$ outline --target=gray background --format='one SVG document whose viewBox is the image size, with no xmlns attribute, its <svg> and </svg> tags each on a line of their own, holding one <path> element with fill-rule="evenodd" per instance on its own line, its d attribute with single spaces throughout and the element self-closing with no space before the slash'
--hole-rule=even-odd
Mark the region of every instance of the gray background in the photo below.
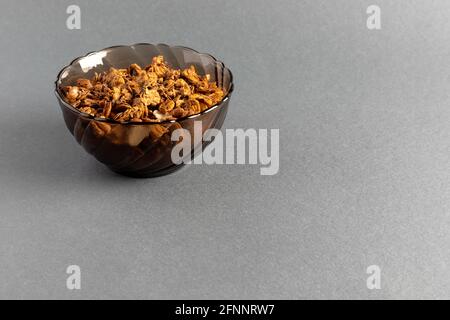
<svg viewBox="0 0 450 320">
<path fill-rule="evenodd" d="M 450 172 L 449 1 L 236 1 L 22 1 L 1 1 L 0 155 L 0 298 L 173 298 L 269 298 L 450 298 Z M 65 127 L 53 93 L 53 82 L 59 69 L 79 55 L 108 46 L 137 42 L 160 42 L 189 46 L 222 59 L 235 74 L 235 88 L 224 128 L 280 128 L 280 173 L 275 176 L 259 176 L 259 165 L 194 165 L 166 177 L 139 181 L 113 174 L 81 149 Z M 382 9 L 382 31 L 369 31 L 366 27 L 366 7 L 376 2 Z M 66 290 L 66 266 L 76 264 L 82 268 L 82 290 Z M 66 30 L 67 5 L 79 4 L 82 11 L 82 30 Z M 382 268 L 382 290 L 366 289 L 366 268 L 374 263 Z"/>
</svg>

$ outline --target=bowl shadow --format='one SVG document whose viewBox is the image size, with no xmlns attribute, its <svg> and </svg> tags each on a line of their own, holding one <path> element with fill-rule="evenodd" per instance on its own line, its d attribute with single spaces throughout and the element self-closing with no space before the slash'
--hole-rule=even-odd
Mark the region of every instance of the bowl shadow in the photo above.
<svg viewBox="0 0 450 320">
<path fill-rule="evenodd" d="M 94 176 L 97 183 L 113 182 L 136 181 L 132 178 L 123 176 L 113 172 L 84 151 L 67 129 L 60 114 L 56 114 L 50 119 L 43 116 L 29 117 L 20 122 L 14 121 L 0 121 L 1 138 L 0 143 L 0 161 L 2 176 L 9 176 L 13 179 L 19 179 L 28 181 L 37 179 L 42 184 L 58 182 L 70 182 L 74 179 L 92 181 Z"/>
</svg>

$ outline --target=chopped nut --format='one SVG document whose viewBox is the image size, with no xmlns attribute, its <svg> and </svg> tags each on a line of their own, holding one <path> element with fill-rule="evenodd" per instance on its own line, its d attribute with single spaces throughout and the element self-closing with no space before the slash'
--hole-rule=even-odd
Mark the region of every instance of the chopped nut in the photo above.
<svg viewBox="0 0 450 320">
<path fill-rule="evenodd" d="M 191 65 L 189 68 L 182 71 L 182 76 L 186 79 L 192 84 L 195 85 L 199 83 L 200 81 L 200 79 L 196 72 L 195 68 Z"/>
<path fill-rule="evenodd" d="M 146 88 L 144 93 L 141 99 L 143 99 L 142 100 L 146 106 L 156 106 L 161 102 L 161 98 L 157 90 L 156 89 L 152 89 L 150 90 Z"/>
<path fill-rule="evenodd" d="M 90 80 L 86 79 L 78 79 L 77 81 L 77 85 L 80 87 L 87 88 L 85 89 L 90 89 L 92 88 L 92 84 Z"/>
<path fill-rule="evenodd" d="M 103 112 L 103 116 L 106 118 L 108 118 L 111 112 L 112 108 L 112 102 L 107 102 L 104 108 Z"/>
<path fill-rule="evenodd" d="M 173 110 L 172 115 L 176 118 L 180 118 L 185 116 L 189 113 L 182 108 L 178 107 Z"/>
<path fill-rule="evenodd" d="M 66 96 L 69 101 L 70 102 L 74 101 L 78 98 L 79 92 L 79 91 L 78 87 L 74 86 L 68 86 L 70 87 L 66 87 Z"/>
<path fill-rule="evenodd" d="M 166 114 L 173 110 L 174 106 L 175 108 L 175 103 L 171 100 L 166 100 L 166 101 L 162 103 L 159 107 L 159 111 L 162 113 Z"/>
<path fill-rule="evenodd" d="M 184 107 L 184 109 L 186 109 L 188 110 L 190 114 L 195 114 L 201 112 L 201 107 L 199 101 L 198 101 L 194 99 L 189 99 L 186 103 Z"/>
<path fill-rule="evenodd" d="M 157 110 L 153 111 L 153 114 L 156 118 L 157 119 L 161 121 L 170 120 L 174 119 L 174 117 L 172 115 L 168 114 L 164 114 L 159 111 L 160 110 Z"/>
<path fill-rule="evenodd" d="M 220 102 L 224 95 L 224 91 L 217 87 L 216 83 L 210 81 L 210 75 L 201 76 L 197 74 L 194 65 L 184 70 L 175 70 L 170 68 L 164 60 L 163 56 L 157 56 L 152 59 L 152 63 L 144 68 L 136 64 L 132 64 L 126 69 L 118 69 L 112 68 L 107 72 L 96 74 L 90 79 L 78 79 L 75 86 L 69 86 L 61 88 L 67 102 L 82 112 L 98 118 L 112 119 L 121 122 L 158 122 L 176 119 L 201 112 Z"/>
</svg>

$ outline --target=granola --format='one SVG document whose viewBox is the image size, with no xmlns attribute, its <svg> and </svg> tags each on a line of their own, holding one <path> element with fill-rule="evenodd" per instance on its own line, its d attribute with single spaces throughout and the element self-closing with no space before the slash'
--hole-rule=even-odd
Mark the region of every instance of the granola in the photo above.
<svg viewBox="0 0 450 320">
<path fill-rule="evenodd" d="M 220 102 L 224 96 L 223 90 L 217 86 L 215 82 L 210 81 L 210 75 L 199 76 L 193 65 L 183 71 L 170 68 L 164 60 L 163 56 L 157 56 L 152 59 L 152 63 L 144 68 L 136 64 L 131 65 L 126 69 L 119 69 L 111 68 L 108 72 L 96 73 L 92 79 L 78 79 L 76 85 L 63 87 L 62 91 L 66 101 L 81 112 L 85 113 L 98 118 L 110 119 L 120 122 L 161 122 L 167 120 L 173 120 L 202 112 Z"/>
</svg>

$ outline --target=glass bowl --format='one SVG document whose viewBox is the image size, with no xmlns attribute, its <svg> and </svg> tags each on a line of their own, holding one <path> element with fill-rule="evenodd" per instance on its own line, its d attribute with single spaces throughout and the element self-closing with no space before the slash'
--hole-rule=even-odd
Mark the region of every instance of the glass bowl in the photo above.
<svg viewBox="0 0 450 320">
<path fill-rule="evenodd" d="M 192 159 L 209 143 L 198 139 L 194 139 L 194 121 L 201 121 L 202 135 L 208 128 L 220 129 L 226 116 L 230 97 L 233 90 L 232 72 L 222 63 L 209 54 L 201 53 L 187 47 L 140 43 L 128 46 L 116 46 L 97 51 L 75 59 L 58 74 L 55 84 L 55 92 L 67 127 L 81 146 L 99 161 L 115 172 L 134 177 L 151 177 L 164 175 L 172 172 L 180 168 L 186 160 Z M 210 74 L 211 80 L 224 90 L 225 95 L 221 102 L 200 113 L 175 120 L 166 121 L 157 123 L 120 123 L 113 120 L 97 118 L 79 111 L 64 100 L 61 87 L 74 85 L 79 78 L 91 78 L 96 73 L 108 71 L 110 67 L 119 68 L 127 68 L 130 64 L 135 63 L 143 67 L 149 64 L 153 57 L 159 55 L 163 55 L 165 60 L 172 68 L 181 69 L 194 65 L 200 75 Z M 183 156 L 183 163 L 174 163 L 171 156 L 173 147 L 178 143 L 171 140 L 171 133 L 179 127 L 188 130 L 191 135 L 191 153 Z M 196 129 L 196 135 L 200 130 Z"/>
</svg>

